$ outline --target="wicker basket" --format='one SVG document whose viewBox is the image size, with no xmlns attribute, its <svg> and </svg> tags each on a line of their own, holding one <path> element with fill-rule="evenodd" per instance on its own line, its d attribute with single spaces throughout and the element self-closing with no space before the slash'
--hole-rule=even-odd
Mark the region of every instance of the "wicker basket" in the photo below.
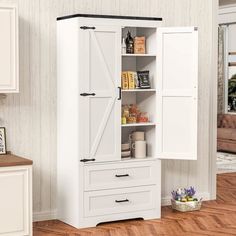
<svg viewBox="0 0 236 236">
<path fill-rule="evenodd" d="M 176 201 L 172 199 L 171 198 L 172 209 L 183 212 L 193 211 L 200 210 L 202 202 L 201 200 L 199 201 L 184 202 Z"/>
</svg>

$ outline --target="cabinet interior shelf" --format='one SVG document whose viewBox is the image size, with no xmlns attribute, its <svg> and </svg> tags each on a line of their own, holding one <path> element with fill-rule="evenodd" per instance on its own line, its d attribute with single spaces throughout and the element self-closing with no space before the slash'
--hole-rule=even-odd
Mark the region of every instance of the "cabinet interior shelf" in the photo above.
<svg viewBox="0 0 236 236">
<path fill-rule="evenodd" d="M 155 126 L 156 124 L 152 122 L 148 122 L 144 123 L 138 123 L 126 124 L 122 124 L 122 127 L 135 127 L 138 126 L 136 127 L 141 126 Z"/>
<path fill-rule="evenodd" d="M 127 161 L 125 162 L 135 162 L 147 160 L 147 161 L 156 160 L 157 158 L 158 157 L 154 157 L 148 156 L 144 158 L 132 158 L 134 157 L 128 158 L 121 158 L 121 161 L 123 162 Z"/>
<path fill-rule="evenodd" d="M 128 90 L 122 90 L 122 92 L 156 92 L 156 89 L 130 89 Z"/>
<path fill-rule="evenodd" d="M 122 57 L 156 57 L 156 55 L 154 54 L 122 54 Z"/>
</svg>

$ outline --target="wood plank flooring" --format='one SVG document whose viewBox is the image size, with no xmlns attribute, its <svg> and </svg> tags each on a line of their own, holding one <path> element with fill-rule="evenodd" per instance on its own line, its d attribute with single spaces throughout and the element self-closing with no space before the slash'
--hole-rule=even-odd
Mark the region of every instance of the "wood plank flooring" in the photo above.
<svg viewBox="0 0 236 236">
<path fill-rule="evenodd" d="M 225 174 L 221 174 L 217 176 L 217 201 L 212 201 L 204 202 L 201 211 L 186 213 L 173 212 L 170 207 L 162 207 L 162 220 L 150 220 L 146 221 L 140 220 L 135 220 L 123 221 L 112 223 L 108 223 L 100 225 L 95 228 L 90 228 L 78 230 L 57 220 L 40 222 L 34 223 L 34 236 L 112 236 L 158 236 L 162 235 L 179 236 L 189 236 L 210 235 L 219 236 L 236 235 L 236 173 L 229 173 Z"/>
</svg>

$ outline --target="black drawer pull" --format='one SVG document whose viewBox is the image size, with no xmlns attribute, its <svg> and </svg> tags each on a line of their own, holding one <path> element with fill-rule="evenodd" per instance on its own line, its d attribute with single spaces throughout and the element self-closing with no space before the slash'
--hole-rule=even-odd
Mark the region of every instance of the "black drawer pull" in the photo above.
<svg viewBox="0 0 236 236">
<path fill-rule="evenodd" d="M 84 162 L 95 161 L 95 159 L 93 158 L 91 159 L 81 159 L 80 162 Z"/>
<path fill-rule="evenodd" d="M 95 96 L 97 94 L 93 93 L 81 93 L 80 96 Z"/>
<path fill-rule="evenodd" d="M 87 30 L 87 29 L 91 29 L 95 30 L 96 28 L 96 27 L 82 26 L 81 25 L 80 29 Z"/>
<path fill-rule="evenodd" d="M 116 203 L 129 202 L 129 200 L 127 199 L 123 199 L 125 200 L 115 200 Z"/>
<path fill-rule="evenodd" d="M 126 174 L 120 175 L 116 174 L 115 176 L 119 178 L 120 177 L 128 177 L 129 175 L 130 174 Z"/>
</svg>

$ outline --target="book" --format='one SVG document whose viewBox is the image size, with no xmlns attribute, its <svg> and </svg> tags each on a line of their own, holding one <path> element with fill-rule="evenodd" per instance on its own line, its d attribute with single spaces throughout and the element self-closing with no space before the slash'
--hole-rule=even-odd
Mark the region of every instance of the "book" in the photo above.
<svg viewBox="0 0 236 236">
<path fill-rule="evenodd" d="M 136 72 L 130 71 L 127 72 L 128 76 L 129 89 L 135 89 L 136 85 L 135 87 L 135 82 L 134 73 Z"/>
<path fill-rule="evenodd" d="M 121 75 L 122 83 L 122 89 L 124 90 L 128 90 L 129 88 L 129 82 L 128 75 L 126 71 L 123 71 Z"/>
</svg>

